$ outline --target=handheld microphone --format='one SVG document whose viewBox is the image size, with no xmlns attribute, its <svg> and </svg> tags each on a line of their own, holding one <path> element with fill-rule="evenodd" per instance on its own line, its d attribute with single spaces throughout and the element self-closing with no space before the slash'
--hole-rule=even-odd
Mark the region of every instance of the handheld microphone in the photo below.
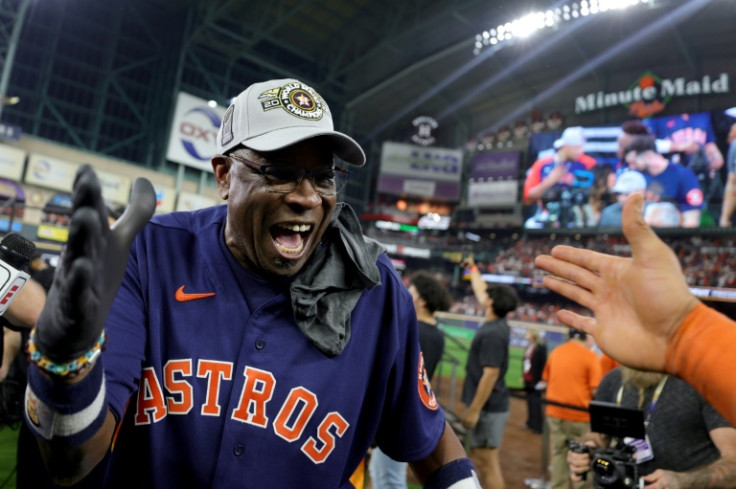
<svg viewBox="0 0 736 489">
<path fill-rule="evenodd" d="M 0 315 L 1 317 L 29 279 L 30 277 L 26 271 L 36 249 L 34 244 L 30 241 L 17 233 L 9 233 L 0 243 Z"/>
</svg>

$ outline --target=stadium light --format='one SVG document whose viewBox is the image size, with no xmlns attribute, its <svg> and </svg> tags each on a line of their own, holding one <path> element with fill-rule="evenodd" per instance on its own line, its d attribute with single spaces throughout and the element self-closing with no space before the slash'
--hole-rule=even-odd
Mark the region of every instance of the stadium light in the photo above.
<svg viewBox="0 0 736 489">
<path fill-rule="evenodd" d="M 562 5 L 558 5 L 553 9 L 532 12 L 504 24 L 500 24 L 494 29 L 486 30 L 476 36 L 476 41 L 473 47 L 473 54 L 477 56 L 485 49 L 513 39 L 525 39 L 533 36 L 536 32 L 563 24 L 580 18 L 612 11 L 618 11 L 638 5 L 645 5 L 650 3 L 654 0 L 581 0 L 577 1 L 569 1 Z"/>
</svg>

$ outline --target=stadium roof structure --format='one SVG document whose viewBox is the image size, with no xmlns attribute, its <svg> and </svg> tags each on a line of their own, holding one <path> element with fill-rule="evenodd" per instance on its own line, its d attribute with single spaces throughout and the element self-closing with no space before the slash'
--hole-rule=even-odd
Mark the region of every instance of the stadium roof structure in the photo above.
<svg viewBox="0 0 736 489">
<path fill-rule="evenodd" d="M 593 15 L 593 0 L 497 0 L 408 0 L 131 0 L 46 2 L 37 0 L 0 0 L 0 60 L 16 45 L 7 95 L 20 96 L 20 103 L 3 108 L 3 121 L 22 126 L 25 133 L 152 167 L 161 166 L 176 92 L 183 91 L 224 104 L 250 83 L 268 78 L 294 76 L 314 85 L 331 104 L 340 128 L 356 137 L 369 152 L 384 140 L 405 140 L 416 116 L 429 116 L 438 120 L 437 141 L 440 146 L 461 146 L 469 139 L 528 118 L 533 110 L 566 112 L 583 124 L 610 123 L 607 111 L 574 112 L 576 96 L 630 87 L 645 68 L 663 77 L 696 79 L 730 70 L 736 63 L 736 43 L 732 42 L 736 3 L 731 0 L 651 0 Z M 484 33 L 538 10 L 564 16 L 565 7 L 582 12 L 576 18 L 554 23 L 525 38 L 519 36 L 491 45 Z M 713 109 L 705 95 L 678 102 L 681 112 Z M 16 22 L 23 22 L 20 36 L 14 39 L 11 33 Z M 591 15 L 582 15 L 583 4 Z"/>
<path fill-rule="evenodd" d="M 652 0 L 625 8 L 561 21 L 526 38 L 515 38 L 474 55 L 476 35 L 536 10 L 553 12 L 595 1 L 496 1 L 469 0 L 441 1 L 300 1 L 228 1 L 192 3 L 202 22 L 190 37 L 190 43 L 208 48 L 264 76 L 298 76 L 315 85 L 344 115 L 346 127 L 365 140 L 389 138 L 410 130 L 412 119 L 420 115 L 433 116 L 443 126 L 456 128 L 456 134 L 472 136 L 527 117 L 533 109 L 573 111 L 575 96 L 632 84 L 645 68 L 666 76 L 679 68 L 684 75 L 718 73 L 736 61 L 731 19 L 736 18 L 736 2 L 725 0 Z M 451 145 L 454 134 L 444 139 Z"/>
</svg>

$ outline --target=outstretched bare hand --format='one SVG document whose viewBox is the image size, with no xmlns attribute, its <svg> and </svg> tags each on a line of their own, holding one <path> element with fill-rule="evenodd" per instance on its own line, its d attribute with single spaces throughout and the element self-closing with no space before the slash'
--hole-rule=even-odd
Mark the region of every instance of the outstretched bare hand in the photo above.
<svg viewBox="0 0 736 489">
<path fill-rule="evenodd" d="M 676 257 L 670 248 L 658 238 L 642 217 L 643 196 L 633 194 L 624 204 L 622 216 L 623 232 L 632 247 L 632 258 L 624 258 L 566 246 L 555 246 L 550 255 L 539 255 L 534 262 L 538 267 L 552 274 L 543 278 L 544 286 L 592 310 L 595 317 L 589 318 L 565 310 L 558 312 L 558 318 L 566 325 L 592 334 L 600 348 L 616 360 L 636 368 L 663 371 L 665 364 L 665 358 L 668 341 L 690 311 L 697 305 L 698 301 L 690 292 Z"/>
</svg>

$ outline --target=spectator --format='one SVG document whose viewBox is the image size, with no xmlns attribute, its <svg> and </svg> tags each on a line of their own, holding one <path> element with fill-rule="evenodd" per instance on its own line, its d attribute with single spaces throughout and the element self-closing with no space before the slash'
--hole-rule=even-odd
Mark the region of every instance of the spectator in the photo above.
<svg viewBox="0 0 736 489">
<path fill-rule="evenodd" d="M 632 142 L 632 138 L 638 136 L 651 136 L 652 134 L 648 126 L 639 120 L 630 120 L 623 123 L 621 127 L 622 132 L 620 134 L 617 141 L 617 149 L 616 151 L 619 162 L 617 169 L 617 173 L 621 173 L 630 168 L 625 159 L 625 151 L 628 145 Z M 662 154 L 667 154 L 675 152 L 692 152 L 698 149 L 699 145 L 695 142 L 691 141 L 674 141 L 667 139 L 655 139 L 656 151 Z"/>
<path fill-rule="evenodd" d="M 657 152 L 654 138 L 650 136 L 638 136 L 633 138 L 627 149 L 627 159 L 631 159 L 636 168 L 644 174 L 647 180 L 646 202 L 670 202 L 676 205 L 680 213 L 680 222 L 683 227 L 698 227 L 700 223 L 700 216 L 703 205 L 703 193 L 699 186 L 697 179 L 691 170 L 682 166 L 673 164 Z"/>
<path fill-rule="evenodd" d="M 603 209 L 598 225 L 600 227 L 610 227 L 621 228 L 621 217 L 622 205 L 631 194 L 635 192 L 643 193 L 646 189 L 647 185 L 645 177 L 639 172 L 632 169 L 621 174 L 617 179 L 612 189 L 613 192 L 616 196 L 617 201 Z"/>
<path fill-rule="evenodd" d="M 434 314 L 438 311 L 446 311 L 450 305 L 450 297 L 447 291 L 439 281 L 426 272 L 417 272 L 410 277 L 409 293 L 411 294 L 416 312 L 419 331 L 419 341 L 422 352 L 426 376 L 425 382 L 429 383 L 441 358 L 444 348 L 445 341 L 443 332 L 438 327 Z M 372 489 L 399 489 L 407 487 L 407 463 L 394 460 L 387 455 L 376 446 L 371 453 L 369 467 L 372 484 Z"/>
<path fill-rule="evenodd" d="M 713 199 L 722 199 L 723 184 L 719 171 L 724 166 L 724 158 L 716 143 L 710 113 L 691 113 L 645 119 L 644 123 L 651 128 L 653 135 L 671 142 L 671 147 L 669 151 L 659 153 L 671 153 L 672 163 L 681 165 L 690 169 L 695 174 L 704 195 L 704 202 L 709 205 Z"/>
<path fill-rule="evenodd" d="M 733 214 L 736 209 L 736 122 L 731 127 L 727 139 L 729 146 L 726 160 L 727 170 L 727 178 L 723 198 L 722 206 L 719 223 L 720 227 L 728 227 L 732 226 L 732 218 Z M 735 118 L 736 116 L 736 110 L 733 111 Z"/>
<path fill-rule="evenodd" d="M 506 316 L 518 307 L 519 301 L 515 290 L 508 285 L 490 285 L 485 283 L 472 257 L 468 257 L 462 265 L 471 270 L 471 281 L 475 295 L 484 308 L 484 322 L 478 330 L 472 341 L 466 365 L 466 377 L 464 383 L 462 397 L 467 408 L 462 417 L 462 424 L 470 431 L 465 435 L 470 437 L 470 457 L 478 471 L 478 476 L 484 489 L 501 489 L 505 487 L 499 460 L 499 451 L 508 417 L 510 393 L 505 383 L 505 375 L 508 368 L 510 331 Z"/>
<path fill-rule="evenodd" d="M 550 437 L 551 459 L 551 489 L 567 489 L 569 482 L 569 476 L 567 460 L 567 440 L 576 440 L 590 431 L 588 405 L 593 398 L 601 378 L 600 364 L 597 356 L 586 346 L 587 334 L 572 328 L 569 333 L 569 340 L 550 352 L 542 377 L 547 386 L 547 397 L 546 419 Z M 556 403 L 572 406 L 577 410 L 561 406 Z M 576 488 L 584 487 L 582 483 L 575 483 Z"/>
<path fill-rule="evenodd" d="M 542 409 L 542 399 L 541 392 L 538 385 L 542 379 L 542 374 L 544 370 L 547 358 L 547 352 L 546 345 L 541 342 L 540 332 L 536 330 L 529 330 L 526 335 L 528 345 L 525 351 L 523 361 L 523 377 L 524 387 L 527 398 L 527 420 L 524 427 L 535 433 L 541 434 L 543 430 L 543 425 L 544 421 Z"/>
</svg>

